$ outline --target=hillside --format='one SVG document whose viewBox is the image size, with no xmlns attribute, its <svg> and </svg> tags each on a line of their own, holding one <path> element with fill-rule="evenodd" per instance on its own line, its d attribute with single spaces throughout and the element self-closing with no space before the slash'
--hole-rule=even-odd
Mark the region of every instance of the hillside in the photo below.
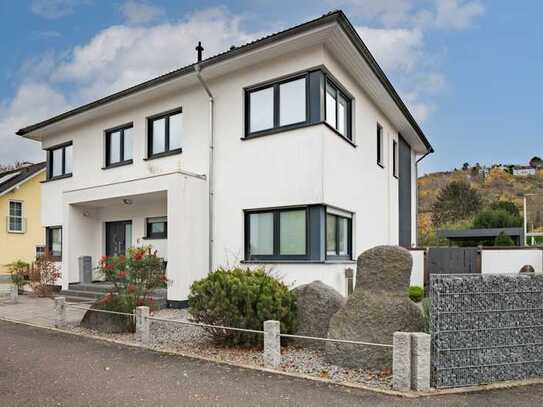
<svg viewBox="0 0 543 407">
<path fill-rule="evenodd" d="M 543 194 L 543 172 L 539 171 L 537 175 L 524 177 L 512 175 L 502 168 L 495 168 L 485 171 L 474 168 L 470 168 L 466 170 L 458 170 L 446 172 L 437 172 L 426 175 L 418 179 L 418 186 L 419 228 L 426 231 L 433 229 L 432 222 L 432 207 L 441 189 L 451 181 L 465 180 L 480 193 L 484 207 L 496 201 L 503 200 L 515 202 L 522 212 L 523 206 L 523 199 L 526 194 Z"/>
</svg>

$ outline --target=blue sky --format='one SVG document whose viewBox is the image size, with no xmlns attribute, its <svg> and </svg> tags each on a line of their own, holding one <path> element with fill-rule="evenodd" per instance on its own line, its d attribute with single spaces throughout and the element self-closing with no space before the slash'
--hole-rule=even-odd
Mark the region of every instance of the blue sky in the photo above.
<svg viewBox="0 0 543 407">
<path fill-rule="evenodd" d="M 540 17 L 543 13 L 543 2 L 532 0 L 369 0 L 282 1 L 246 0 L 229 1 L 118 0 L 0 0 L 0 53 L 0 112 L 0 164 L 19 160 L 38 160 L 44 157 L 37 145 L 14 136 L 14 131 L 21 127 L 189 63 L 193 62 L 195 41 L 203 40 L 207 56 L 258 37 L 305 21 L 337 8 L 343 9 L 372 51 L 434 145 L 436 153 L 424 160 L 421 166 L 422 172 L 451 169 L 465 162 L 487 164 L 496 163 L 526 163 L 533 155 L 542 155 L 540 130 L 536 123 L 541 111 L 539 100 L 543 89 L 543 49 L 539 43 L 543 33 Z"/>
</svg>

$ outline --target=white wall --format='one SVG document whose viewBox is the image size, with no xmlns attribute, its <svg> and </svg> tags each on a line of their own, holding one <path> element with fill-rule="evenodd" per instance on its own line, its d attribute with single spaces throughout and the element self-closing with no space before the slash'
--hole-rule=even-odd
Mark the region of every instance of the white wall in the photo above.
<svg viewBox="0 0 543 407">
<path fill-rule="evenodd" d="M 410 250 L 412 257 L 413 261 L 413 265 L 410 280 L 410 286 L 424 287 L 424 278 L 425 256 L 425 250 Z"/>
<path fill-rule="evenodd" d="M 543 264 L 543 251 L 540 249 L 525 249 L 504 249 L 506 250 L 495 249 L 481 250 L 481 274 L 505 274 L 518 273 L 524 265 L 531 265 L 537 273 L 543 272 L 542 266 Z"/>
</svg>

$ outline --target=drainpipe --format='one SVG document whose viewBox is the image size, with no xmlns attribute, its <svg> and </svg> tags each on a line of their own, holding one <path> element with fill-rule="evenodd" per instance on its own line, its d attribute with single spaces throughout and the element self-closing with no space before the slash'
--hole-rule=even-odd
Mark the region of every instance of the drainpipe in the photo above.
<svg viewBox="0 0 543 407">
<path fill-rule="evenodd" d="M 197 78 L 207 94 L 209 99 L 209 157 L 208 180 L 208 192 L 209 206 L 208 217 L 209 233 L 208 256 L 209 272 L 213 272 L 213 257 L 214 235 L 214 98 L 209 88 L 201 75 L 201 68 L 198 62 L 195 67 Z"/>
</svg>

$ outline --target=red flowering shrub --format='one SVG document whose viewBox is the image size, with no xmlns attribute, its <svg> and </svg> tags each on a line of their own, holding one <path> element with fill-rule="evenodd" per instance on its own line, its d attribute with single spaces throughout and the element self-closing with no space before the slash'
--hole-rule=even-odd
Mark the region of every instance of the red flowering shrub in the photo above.
<svg viewBox="0 0 543 407">
<path fill-rule="evenodd" d="M 30 276 L 31 286 L 34 294 L 41 297 L 47 297 L 52 295 L 54 288 L 61 276 L 56 263 L 49 253 L 47 252 L 41 256 L 37 257 L 30 270 Z"/>
<path fill-rule="evenodd" d="M 162 260 L 156 255 L 156 251 L 152 252 L 150 247 L 136 247 L 128 249 L 128 256 L 115 256 L 109 257 L 105 256 L 100 259 L 98 268 L 105 276 L 107 281 L 113 283 L 113 288 L 108 294 L 100 299 L 98 303 L 106 309 L 122 312 L 132 313 L 137 306 L 145 305 L 155 308 L 155 304 L 150 297 L 152 291 L 163 286 L 168 282 L 164 272 Z"/>
</svg>

